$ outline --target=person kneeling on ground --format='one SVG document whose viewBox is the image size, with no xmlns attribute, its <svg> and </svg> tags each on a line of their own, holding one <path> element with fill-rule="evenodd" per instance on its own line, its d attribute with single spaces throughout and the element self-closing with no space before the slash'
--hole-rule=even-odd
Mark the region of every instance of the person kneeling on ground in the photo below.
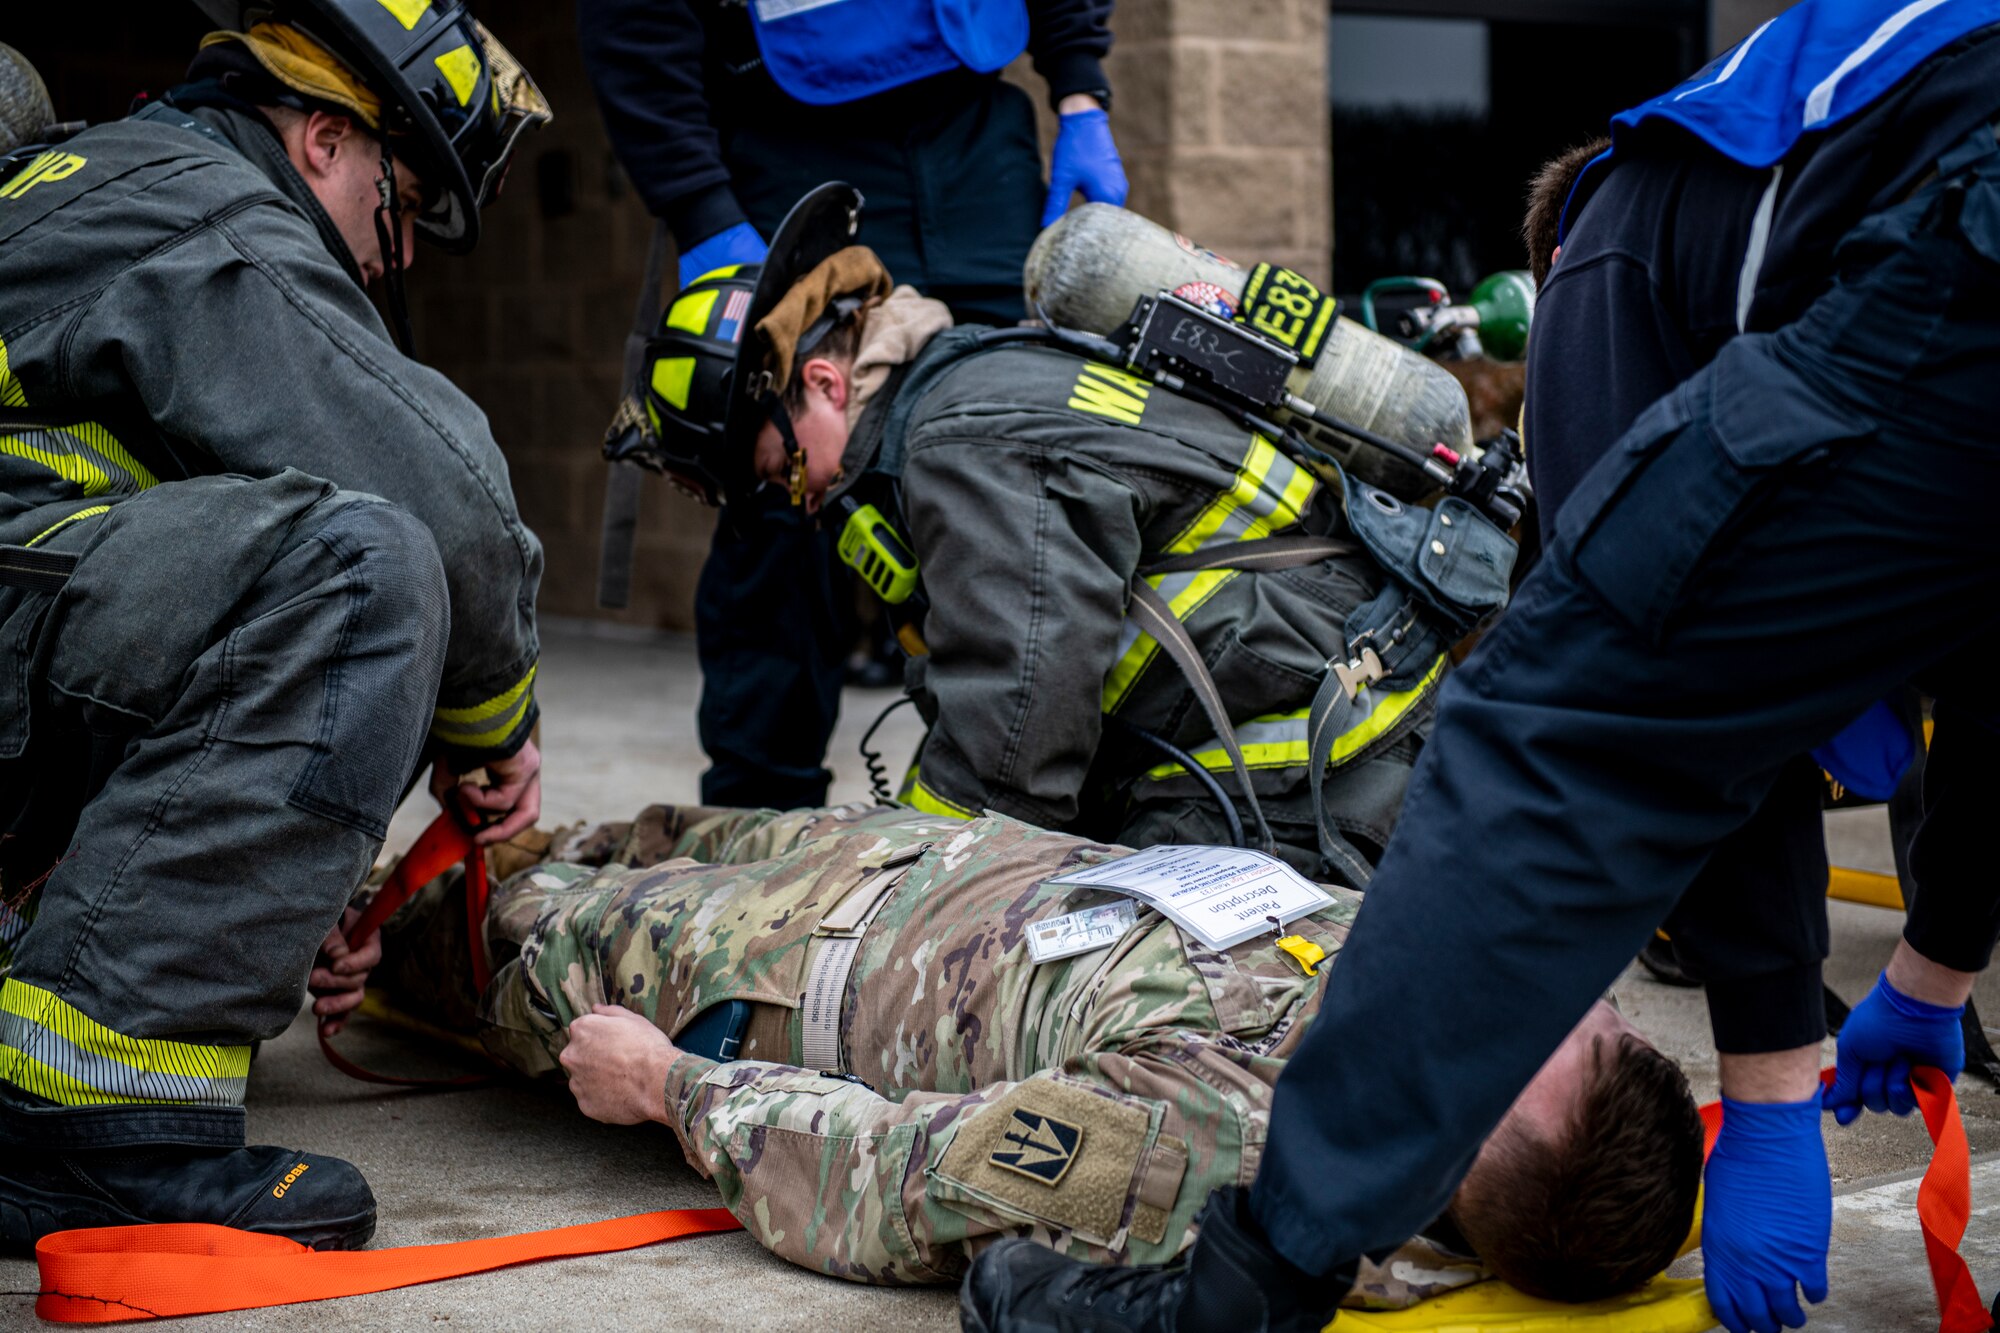
<svg viewBox="0 0 2000 1333">
<path fill-rule="evenodd" d="M 498 1058 L 527 1075 L 563 1070 L 583 1112 L 603 1122 L 667 1124 L 731 1211 L 772 1251 L 800 1265 L 855 1281 L 888 1284 L 955 1282 L 979 1248 L 1009 1234 L 1105 1263 L 1160 1263 L 1184 1249 L 1203 1206 L 1238 1207 L 1261 1154 L 1273 1085 L 1318 1008 L 1325 970 L 1337 960 L 1362 896 L 1336 887 L 1332 906 L 1289 927 L 1329 955 L 1312 976 L 1270 936 L 1212 952 L 1146 908 L 1113 945 L 1037 965 L 1025 940 L 1031 925 L 1117 898 L 1048 880 L 1124 851 L 991 814 L 968 822 L 883 806 L 778 812 L 653 806 L 632 822 L 556 839 L 549 861 L 515 873 L 494 891 L 483 933 L 495 972 L 482 996 L 469 983 L 462 900 L 443 877 L 390 923 L 379 979 L 401 1010 L 480 1038 Z M 1358 1280 L 1350 1304 L 1397 1308 L 1492 1274 L 1551 1299 L 1586 1300 L 1633 1288 L 1666 1267 L 1691 1227 L 1703 1136 L 1684 1076 L 1607 1004 L 1599 1003 L 1549 1061 L 1484 1146 L 1446 1216 Z M 735 1002 L 748 1002 L 739 1059 L 718 1063 L 671 1040 Z"/>
<path fill-rule="evenodd" d="M 930 727 L 902 797 L 919 810 L 969 819 L 988 809 L 1044 827 L 1141 847 L 1162 843 L 1262 843 L 1309 876 L 1363 887 L 1396 821 L 1408 775 L 1425 741 L 1450 642 L 1503 603 L 1514 550 L 1505 535 L 1445 500 L 1436 519 L 1383 492 L 1321 476 L 1250 422 L 1025 330 L 954 326 L 945 305 L 899 286 L 864 244 L 860 196 L 835 182 L 808 194 L 779 231 L 763 265 L 722 268 L 695 281 L 671 305 L 649 350 L 649 462 L 730 512 L 762 485 L 781 488 L 833 530 L 884 598 L 909 653 L 905 687 Z M 1314 707 L 1331 663 L 1354 660 L 1368 681 L 1335 716 Z M 1415 572 L 1420 554 L 1442 572 L 1435 587 Z M 1224 799 L 1246 811 L 1234 829 Z"/>
</svg>

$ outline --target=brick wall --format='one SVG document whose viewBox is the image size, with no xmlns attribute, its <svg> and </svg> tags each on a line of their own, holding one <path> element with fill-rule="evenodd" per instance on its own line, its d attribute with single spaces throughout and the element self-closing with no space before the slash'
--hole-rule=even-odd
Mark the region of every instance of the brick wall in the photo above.
<svg viewBox="0 0 2000 1333">
<path fill-rule="evenodd" d="M 710 513 L 648 477 L 630 609 L 610 614 L 595 607 L 598 529 L 605 476 L 597 445 L 616 399 L 623 339 L 630 322 L 651 223 L 613 161 L 577 50 L 572 6 L 539 0 L 481 0 L 479 14 L 531 69 L 558 111 L 555 125 L 525 142 L 500 205 L 489 212 L 480 249 L 464 260 L 423 252 L 410 280 L 419 351 L 484 406 L 508 458 L 522 511 L 548 549 L 543 614 L 600 617 L 641 627 L 690 628 L 693 588 L 714 522 Z M 1285 263 L 1325 281 L 1330 267 L 1323 5 L 1312 0 L 1118 0 L 1110 74 L 1117 97 L 1113 125 L 1133 183 L 1132 206 L 1224 253 Z M 1045 91 L 1024 60 L 1010 73 L 1044 105 Z M 1054 126 L 1044 106 L 1044 139 Z"/>
</svg>

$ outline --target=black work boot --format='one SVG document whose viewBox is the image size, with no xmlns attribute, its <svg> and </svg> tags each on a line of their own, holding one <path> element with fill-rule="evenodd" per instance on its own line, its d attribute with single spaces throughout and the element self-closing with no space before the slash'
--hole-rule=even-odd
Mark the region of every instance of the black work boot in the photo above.
<svg viewBox="0 0 2000 1333">
<path fill-rule="evenodd" d="M 1269 1246 L 1249 1213 L 1247 1191 L 1231 1187 L 1213 1195 L 1198 1218 L 1201 1230 L 1192 1248 L 1179 1260 L 1168 1266 L 1114 1267 L 1079 1262 L 1023 1239 L 1007 1239 L 981 1253 L 966 1276 L 960 1295 L 962 1327 L 971 1333 L 1316 1333 L 1332 1319 L 1352 1276 L 1315 1278 L 1292 1265 Z"/>
<path fill-rule="evenodd" d="M 0 1251 L 26 1251 L 43 1235 L 64 1229 L 169 1222 L 205 1222 L 287 1237 L 316 1249 L 358 1249 L 374 1233 L 376 1200 L 361 1173 L 347 1161 L 270 1146 L 243 1146 L 241 1108 L 177 1106 L 54 1107 L 11 1092 L 0 1096 Z"/>
</svg>

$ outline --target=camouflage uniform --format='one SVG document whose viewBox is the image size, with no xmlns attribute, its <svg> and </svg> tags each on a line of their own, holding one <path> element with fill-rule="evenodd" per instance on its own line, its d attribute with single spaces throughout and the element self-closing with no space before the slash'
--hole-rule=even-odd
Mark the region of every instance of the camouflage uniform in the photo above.
<svg viewBox="0 0 2000 1333">
<path fill-rule="evenodd" d="M 651 808 L 636 821 L 557 842 L 554 861 L 516 875 L 495 892 L 486 930 L 497 972 L 482 1001 L 482 1039 L 507 1063 L 529 1074 L 554 1070 L 571 1019 L 600 1002 L 623 1004 L 674 1035 L 710 1005 L 738 998 L 756 1002 L 741 1059 L 725 1064 L 685 1053 L 671 1066 L 664 1093 L 689 1162 L 717 1183 L 726 1205 L 765 1246 L 796 1263 L 851 1280 L 891 1284 L 953 1281 L 983 1242 L 1020 1233 L 1076 1256 L 1111 1262 L 1162 1262 L 1187 1245 L 1191 1220 L 1214 1188 L 1250 1182 L 1262 1151 L 1272 1087 L 1319 1000 L 1320 987 L 1267 936 L 1220 953 L 1204 949 L 1150 910 L 1115 946 L 1038 966 L 1027 957 L 1027 924 L 1109 899 L 1102 891 L 1046 884 L 1050 876 L 1120 855 L 1121 850 L 989 814 L 968 823 L 904 809 L 862 807 L 786 812 Z M 866 923 L 837 1007 L 841 1072 L 805 1068 L 803 998 L 827 919 Z M 1471 1261 L 1420 1241 L 1364 1275 L 1356 1295 L 1371 1305 L 1401 1305 L 1483 1275 Z M 463 949 L 448 928 L 464 914 L 444 906 L 421 947 L 391 966 L 393 976 L 434 978 Z M 1360 896 L 1335 888 L 1336 905 L 1292 927 L 1333 955 L 1340 949 Z"/>
</svg>

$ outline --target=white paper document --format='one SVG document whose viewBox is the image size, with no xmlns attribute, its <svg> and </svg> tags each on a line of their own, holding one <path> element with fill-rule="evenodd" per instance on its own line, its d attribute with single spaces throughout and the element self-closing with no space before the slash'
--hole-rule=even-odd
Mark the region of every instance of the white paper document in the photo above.
<svg viewBox="0 0 2000 1333">
<path fill-rule="evenodd" d="M 1332 904 L 1332 896 L 1274 856 L 1247 849 L 1206 846 L 1161 845 L 1109 862 L 1052 878 L 1049 883 L 1088 886 L 1126 894 L 1154 907 L 1209 948 L 1221 950 Z"/>
<path fill-rule="evenodd" d="M 1136 924 L 1138 908 L 1131 901 L 1119 901 L 1069 913 L 1030 924 L 1026 938 L 1030 958 L 1038 964 L 1065 958 L 1107 947 L 1117 942 Z"/>
</svg>

